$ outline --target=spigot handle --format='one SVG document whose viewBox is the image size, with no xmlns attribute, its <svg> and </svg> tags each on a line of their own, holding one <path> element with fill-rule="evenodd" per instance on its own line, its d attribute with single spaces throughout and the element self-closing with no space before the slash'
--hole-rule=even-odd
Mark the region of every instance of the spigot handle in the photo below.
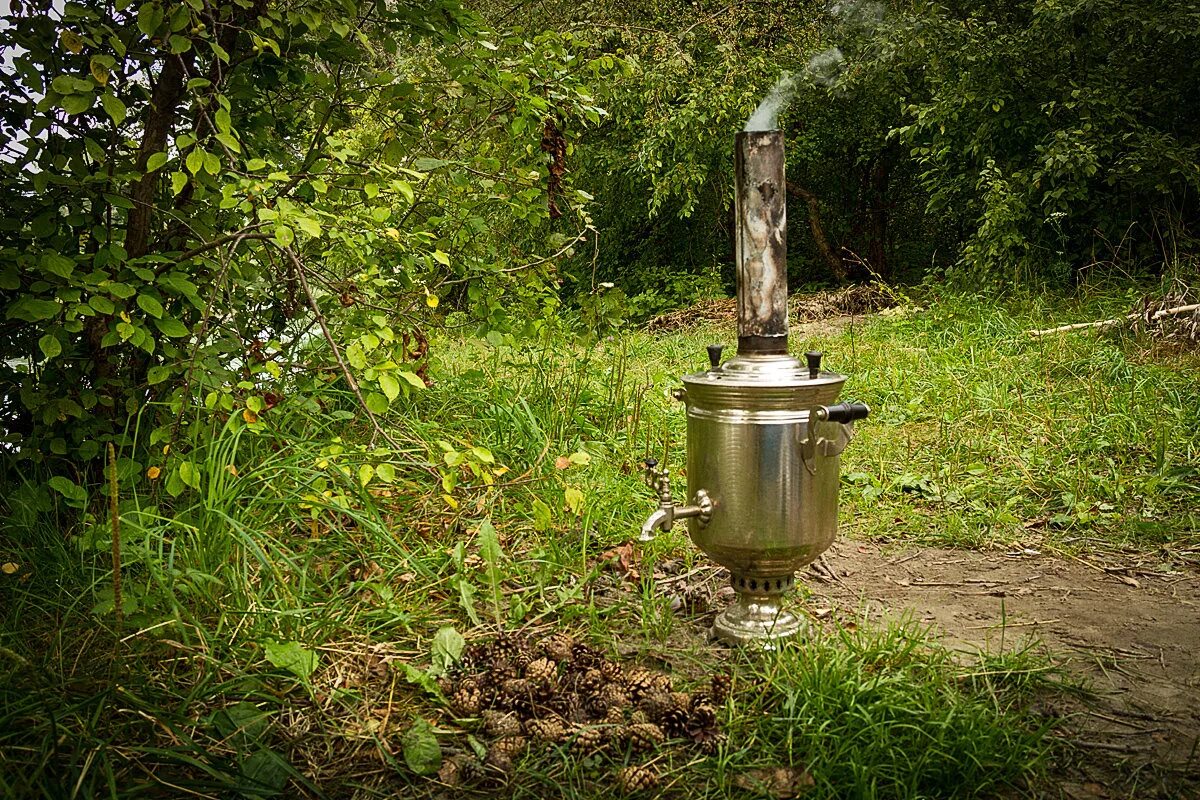
<svg viewBox="0 0 1200 800">
<path fill-rule="evenodd" d="M 869 406 L 860 402 L 844 402 L 828 406 L 822 406 L 817 409 L 817 418 L 826 421 L 840 423 L 848 423 L 868 417 L 870 412 Z"/>
</svg>

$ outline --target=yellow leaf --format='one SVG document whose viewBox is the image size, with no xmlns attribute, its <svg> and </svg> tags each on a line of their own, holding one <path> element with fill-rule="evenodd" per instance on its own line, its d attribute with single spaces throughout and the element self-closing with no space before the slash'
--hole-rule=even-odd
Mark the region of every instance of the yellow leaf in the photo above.
<svg viewBox="0 0 1200 800">
<path fill-rule="evenodd" d="M 130 323 L 131 319 L 129 315 L 126 311 L 121 311 L 119 315 L 123 322 Z"/>
<path fill-rule="evenodd" d="M 247 408 L 242 411 L 242 416 L 245 422 L 249 424 L 253 424 L 257 422 L 258 418 L 257 414 L 248 408 Z"/>
<path fill-rule="evenodd" d="M 161 473 L 161 469 L 157 466 L 151 466 L 146 473 L 148 479 L 153 480 L 157 479 Z"/>
<path fill-rule="evenodd" d="M 162 451 L 163 455 L 167 455 L 169 453 L 170 449 L 170 444 L 167 444 L 163 446 Z"/>
<path fill-rule="evenodd" d="M 61 42 L 63 47 L 72 53 L 77 54 L 82 51 L 84 43 L 80 36 L 72 31 L 64 29 L 61 33 Z"/>
<path fill-rule="evenodd" d="M 443 494 L 442 497 L 443 501 L 451 508 L 456 510 L 459 508 L 459 504 L 457 500 L 451 496 L 447 494 Z"/>
<path fill-rule="evenodd" d="M 0 571 L 7 575 L 11 575 L 15 573 L 19 570 L 19 565 L 12 562 L 7 562 L 0 566 Z"/>
<path fill-rule="evenodd" d="M 90 72 L 97 82 L 102 86 L 106 86 L 109 79 L 109 71 L 105 66 L 97 61 L 94 57 L 90 62 Z"/>
<path fill-rule="evenodd" d="M 439 299 L 437 295 L 431 293 L 427 293 L 426 300 L 427 305 L 431 308 L 436 308 L 439 303 Z"/>
<path fill-rule="evenodd" d="M 228 473 L 236 477 L 239 474 L 236 465 L 232 464 L 228 464 L 225 468 Z"/>
</svg>

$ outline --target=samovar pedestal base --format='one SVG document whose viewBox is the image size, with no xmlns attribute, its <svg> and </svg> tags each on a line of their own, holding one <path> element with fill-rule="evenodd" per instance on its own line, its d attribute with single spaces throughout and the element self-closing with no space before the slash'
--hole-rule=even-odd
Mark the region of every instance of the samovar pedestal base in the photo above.
<svg viewBox="0 0 1200 800">
<path fill-rule="evenodd" d="M 807 630 L 808 624 L 804 618 L 782 607 L 782 598 L 794 585 L 794 576 L 763 578 L 750 578 L 734 575 L 730 582 L 738 593 L 736 602 L 718 614 L 714 622 L 713 631 L 718 638 L 735 645 L 750 645 L 772 650 L 778 642 Z"/>
</svg>

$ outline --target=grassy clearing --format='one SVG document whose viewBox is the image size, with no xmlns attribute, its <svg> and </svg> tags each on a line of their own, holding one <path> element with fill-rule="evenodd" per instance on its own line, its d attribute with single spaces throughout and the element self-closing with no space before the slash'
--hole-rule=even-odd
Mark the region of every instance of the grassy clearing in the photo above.
<svg viewBox="0 0 1200 800">
<path fill-rule="evenodd" d="M 122 475 L 123 628 L 114 629 L 109 530 L 104 513 L 79 520 L 58 509 L 39 484 L 9 475 L 0 560 L 18 568 L 0 578 L 0 792 L 12 797 L 272 796 L 288 785 L 303 794 L 341 797 L 439 791 L 407 766 L 404 735 L 418 718 L 431 719 L 445 747 L 469 748 L 461 726 L 426 688 L 438 630 L 451 627 L 475 639 L 497 629 L 566 630 L 612 654 L 670 671 L 687 687 L 715 668 L 733 668 L 737 689 L 720 713 L 730 740 L 717 755 L 683 758 L 669 747 L 653 758 L 670 795 L 753 793 L 772 768 L 792 766 L 812 797 L 985 797 L 1036 774 L 1047 749 L 1041 724 L 1023 710 L 1048 679 L 1044 666 L 1026 653 L 956 658 L 910 627 L 826 632 L 810 643 L 763 658 L 706 647 L 697 635 L 703 623 L 676 613 L 650 577 L 649 563 L 699 557 L 679 529 L 653 543 L 640 581 L 620 581 L 605 567 L 605 551 L 629 539 L 652 505 L 636 465 L 649 452 L 678 465 L 683 453 L 684 413 L 668 396 L 680 373 L 705 364 L 704 345 L 733 333 L 711 328 L 657 339 L 635 334 L 583 349 L 558 344 L 496 349 L 472 342 L 435 342 L 434 385 L 389 420 L 405 449 L 378 450 L 347 428 L 350 400 L 331 391 L 320 410 L 278 407 L 253 426 L 198 414 L 191 430 L 196 487 L 173 501 L 138 474 Z M 851 536 L 972 546 L 1137 546 L 1165 551 L 1197 530 L 1200 361 L 1135 339 L 1087 333 L 1034 341 L 1022 332 L 1051 322 L 1098 318 L 1126 305 L 1125 297 L 1102 297 L 1051 306 L 1039 301 L 1000 305 L 976 299 L 932 299 L 920 313 L 860 320 L 793 341 L 794 349 L 824 348 L 829 366 L 852 376 L 847 392 L 875 409 L 844 458 L 843 528 Z M 594 796 L 617 792 L 611 776 L 625 755 L 585 758 L 554 751 L 522 760 L 508 794 Z"/>
</svg>

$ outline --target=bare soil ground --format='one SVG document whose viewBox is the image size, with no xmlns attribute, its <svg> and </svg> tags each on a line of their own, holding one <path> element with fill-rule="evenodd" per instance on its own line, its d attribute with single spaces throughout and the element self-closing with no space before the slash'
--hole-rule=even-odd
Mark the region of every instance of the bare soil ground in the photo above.
<svg viewBox="0 0 1200 800">
<path fill-rule="evenodd" d="M 1071 741 L 1070 757 L 1054 767 L 1057 796 L 1079 800 L 1095 798 L 1200 798 L 1200 570 L 1183 562 L 1152 562 L 1145 556 L 1096 555 L 1085 558 L 1027 550 L 988 552 L 931 548 L 885 550 L 873 544 L 843 539 L 802 576 L 812 595 L 807 606 L 818 616 L 830 615 L 841 620 L 909 615 L 939 631 L 946 643 L 962 648 L 1017 648 L 1031 643 L 1046 650 L 1067 673 L 1082 680 L 1088 691 L 1078 699 L 1063 700 L 1046 712 L 1067 718 L 1059 733 Z"/>
</svg>

